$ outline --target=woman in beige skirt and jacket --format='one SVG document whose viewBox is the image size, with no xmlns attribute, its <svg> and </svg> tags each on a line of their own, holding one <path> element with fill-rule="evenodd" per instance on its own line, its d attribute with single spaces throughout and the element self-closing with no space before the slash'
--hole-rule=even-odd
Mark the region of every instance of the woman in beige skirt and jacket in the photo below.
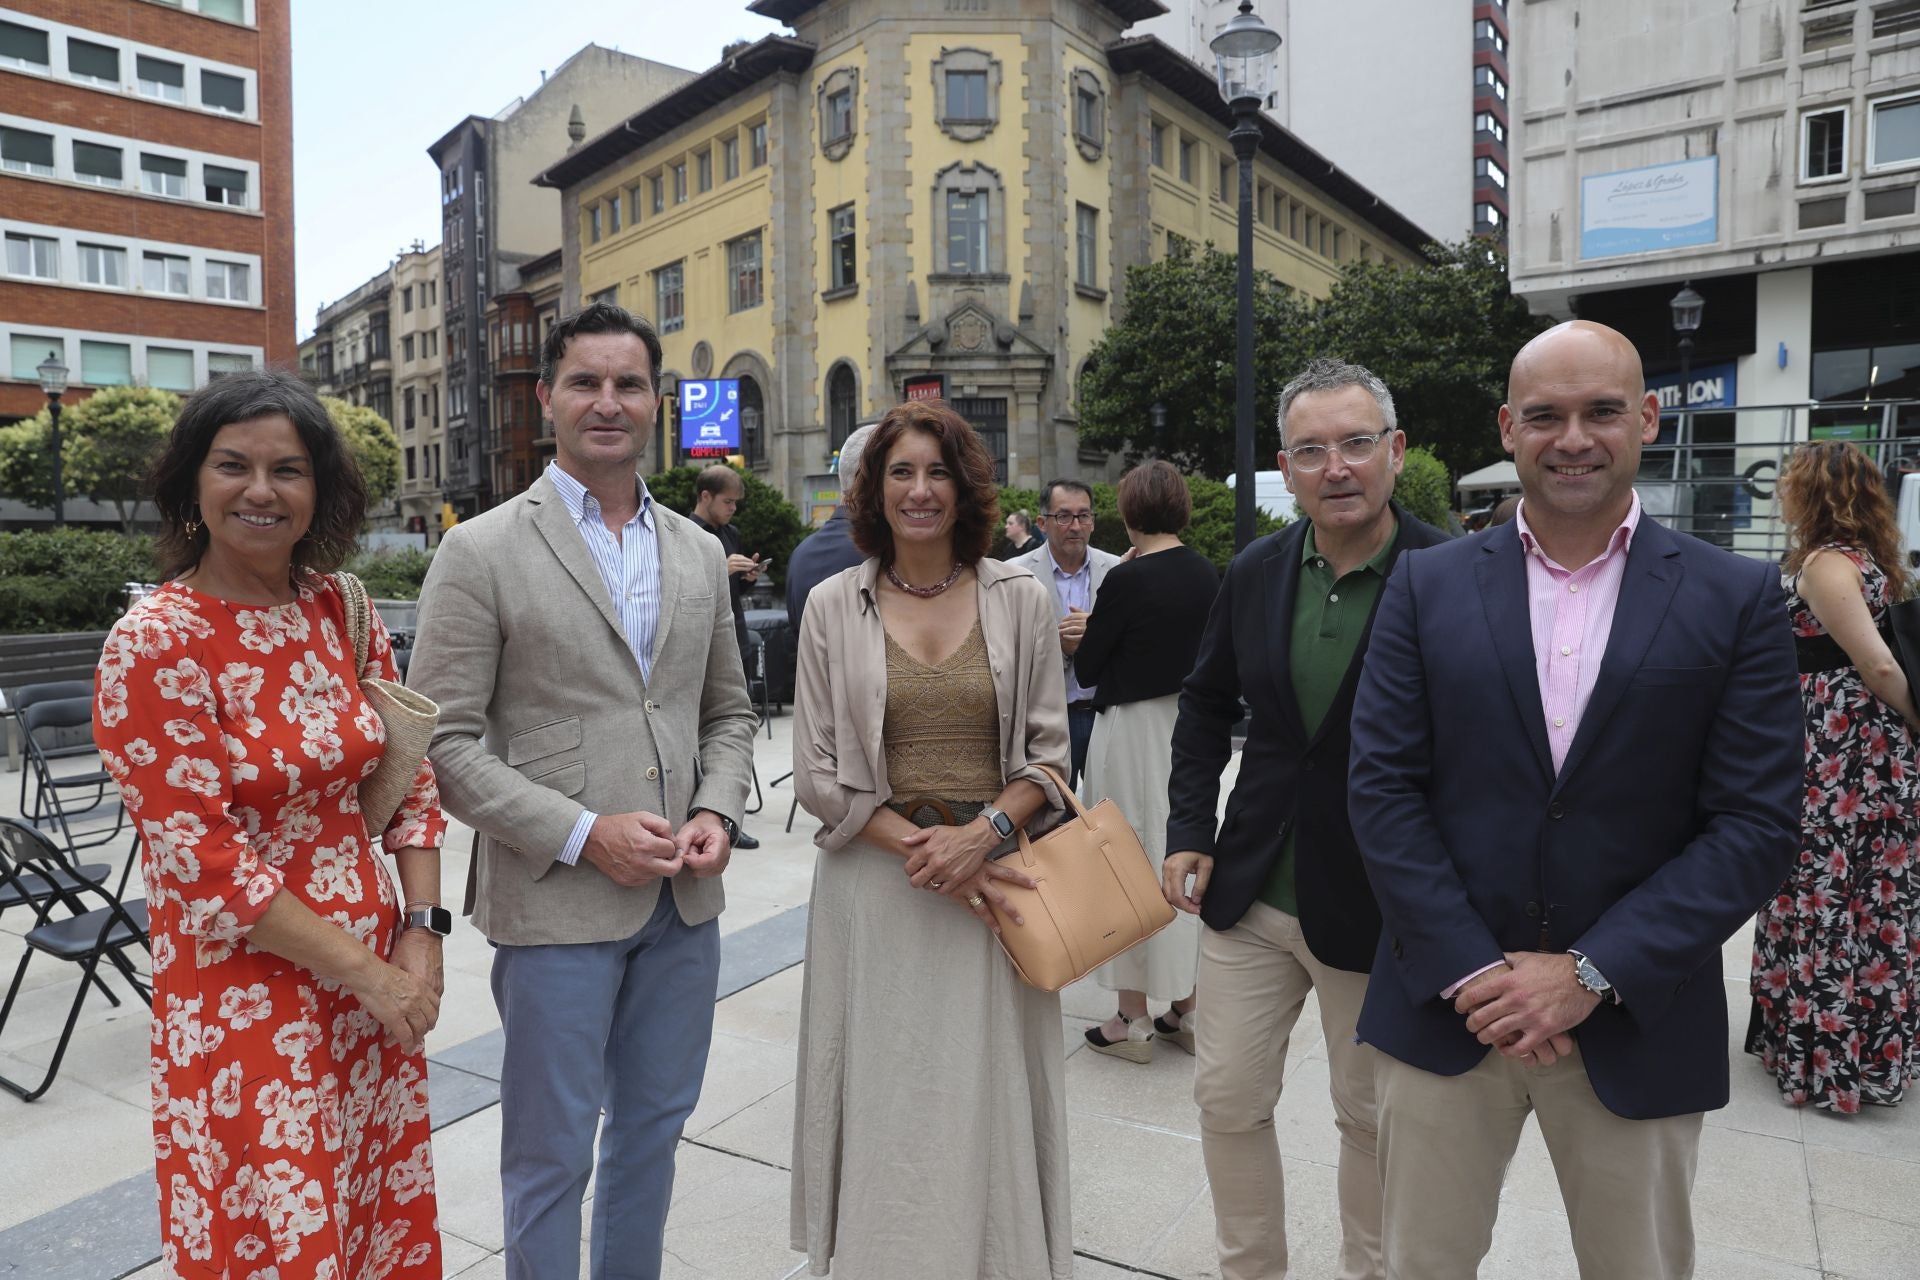
<svg viewBox="0 0 1920 1280">
<path fill-rule="evenodd" d="M 800 638 L 794 733 L 794 780 L 799 801 L 820 823 L 806 957 L 793 1156 L 792 1245 L 807 1254 L 812 1274 L 860 1280 L 1069 1280 L 1073 1272 L 1059 997 L 1024 986 L 994 940 L 997 883 L 1026 877 L 992 860 L 1018 824 L 1040 830 L 1064 808 L 1054 784 L 1036 765 L 1067 772 L 1068 735 L 1052 593 L 1028 572 L 986 557 L 997 515 L 992 460 L 972 428 L 942 402 L 911 402 L 887 413 L 867 445 L 848 501 L 855 543 L 872 558 L 813 589 Z"/>
</svg>

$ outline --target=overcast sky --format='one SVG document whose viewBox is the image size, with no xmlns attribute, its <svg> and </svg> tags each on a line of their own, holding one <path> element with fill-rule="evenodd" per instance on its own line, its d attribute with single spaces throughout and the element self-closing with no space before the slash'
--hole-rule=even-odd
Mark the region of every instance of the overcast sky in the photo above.
<svg viewBox="0 0 1920 1280">
<path fill-rule="evenodd" d="M 547 4 L 522 0 L 460 0 L 459 4 L 377 0 L 303 0 L 293 6 L 292 41 L 298 333 L 307 337 L 321 303 L 340 297 L 379 271 L 416 238 L 432 246 L 440 237 L 438 177 L 426 148 L 466 115 L 492 116 L 513 99 L 536 91 L 543 70 L 553 70 L 585 44 L 594 43 L 698 71 L 712 67 L 729 40 L 762 38 L 785 28 L 746 12 L 746 0 L 718 0 L 689 6 L 674 0 L 565 0 Z"/>
</svg>

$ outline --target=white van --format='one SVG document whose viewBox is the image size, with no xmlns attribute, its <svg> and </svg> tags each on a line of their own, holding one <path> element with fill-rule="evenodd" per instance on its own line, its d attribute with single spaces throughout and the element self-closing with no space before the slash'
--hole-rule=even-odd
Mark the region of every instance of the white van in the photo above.
<svg viewBox="0 0 1920 1280">
<path fill-rule="evenodd" d="M 1290 522 L 1296 518 L 1297 510 L 1292 493 L 1287 488 L 1283 473 L 1277 470 L 1265 470 L 1255 472 L 1255 507 L 1277 521 Z M 1228 475 L 1226 485 L 1231 489 L 1236 488 L 1237 475 Z"/>
</svg>

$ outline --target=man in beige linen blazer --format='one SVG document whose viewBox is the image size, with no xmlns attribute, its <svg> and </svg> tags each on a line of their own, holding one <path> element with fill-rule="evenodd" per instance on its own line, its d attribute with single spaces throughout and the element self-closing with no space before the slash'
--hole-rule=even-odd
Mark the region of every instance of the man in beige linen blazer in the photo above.
<svg viewBox="0 0 1920 1280">
<path fill-rule="evenodd" d="M 750 783 L 755 718 L 746 693 L 720 544 L 651 499 L 637 472 L 653 427 L 660 346 L 647 322 L 603 303 L 557 324 L 543 354 L 540 396 L 557 441 L 556 463 L 523 494 L 449 531 L 423 587 L 410 683 L 441 706 L 432 752 L 446 807 L 480 835 L 466 900 L 475 924 L 496 947 L 492 983 L 507 1041 L 502 1071 L 502 1176 L 508 1276 L 515 1280 L 578 1275 L 581 1205 L 599 1137 L 592 1275 L 657 1276 L 675 1146 L 704 1074 L 717 982 L 721 871 Z"/>
</svg>

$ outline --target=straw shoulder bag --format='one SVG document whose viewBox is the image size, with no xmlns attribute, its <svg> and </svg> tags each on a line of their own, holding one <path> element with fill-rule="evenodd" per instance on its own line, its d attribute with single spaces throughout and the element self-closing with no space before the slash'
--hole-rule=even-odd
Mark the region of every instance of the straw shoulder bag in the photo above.
<svg viewBox="0 0 1920 1280">
<path fill-rule="evenodd" d="M 374 772 L 359 783 L 359 800 L 370 838 L 377 843 L 411 787 L 430 744 L 437 723 L 438 707 L 433 701 L 399 683 L 367 674 L 372 606 L 363 583 L 354 574 L 339 572 L 329 575 L 344 600 L 360 692 L 382 721 L 386 737 L 385 750 Z"/>
<path fill-rule="evenodd" d="M 1132 826 L 1110 798 L 1087 809 L 1055 772 L 1043 766 L 1072 811 L 1064 822 L 1034 841 L 1022 827 L 1017 831 L 1018 849 L 1001 860 L 1003 865 L 1017 867 L 1037 883 L 1033 890 L 1000 880 L 994 884 L 1025 922 L 1018 926 L 996 907 L 1002 946 L 1024 982 L 1044 991 L 1057 991 L 1157 933 L 1174 920 L 1174 909 L 1165 899 L 1151 861 Z"/>
</svg>

